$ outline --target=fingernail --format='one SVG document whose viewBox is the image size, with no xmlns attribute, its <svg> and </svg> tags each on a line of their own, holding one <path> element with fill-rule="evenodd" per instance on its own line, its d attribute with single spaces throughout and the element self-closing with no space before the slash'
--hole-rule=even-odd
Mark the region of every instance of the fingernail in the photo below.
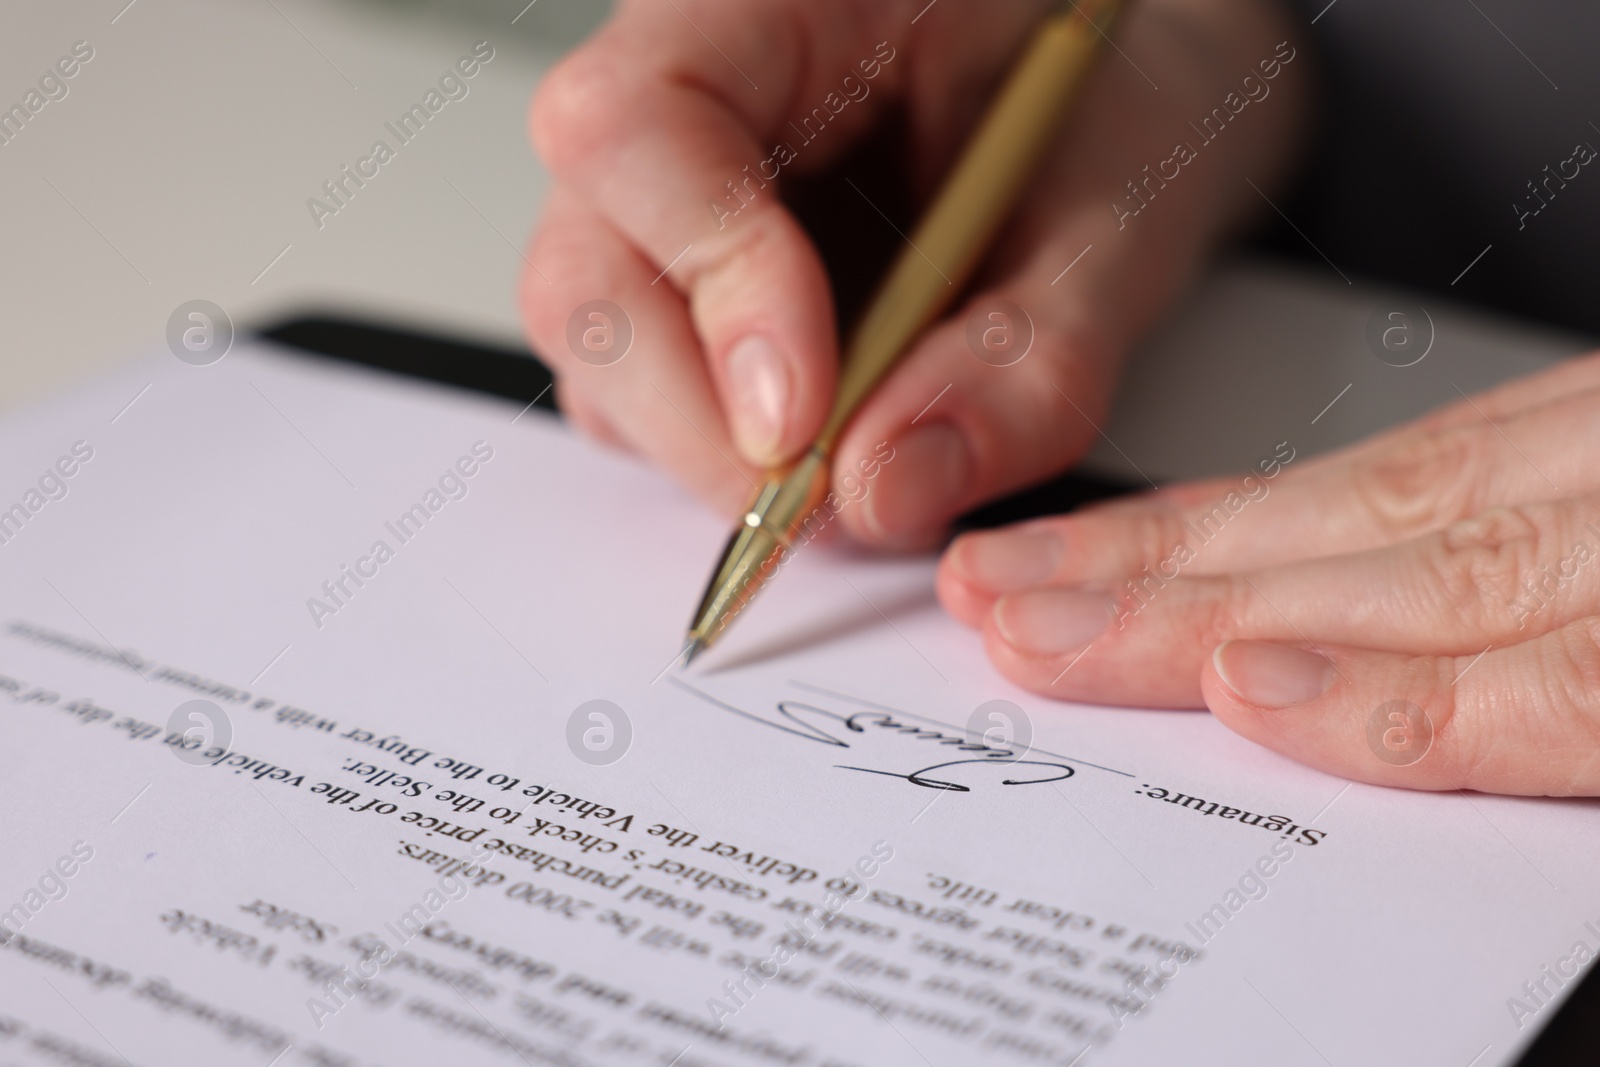
<svg viewBox="0 0 1600 1067">
<path fill-rule="evenodd" d="M 895 460 L 885 465 L 871 494 L 865 498 L 864 519 L 869 529 L 880 539 L 889 543 L 915 536 L 947 521 L 965 494 L 969 476 L 970 460 L 965 440 L 957 429 L 942 421 L 915 427 L 893 442 Z"/>
<path fill-rule="evenodd" d="M 782 458 L 778 453 L 785 431 L 791 391 L 791 378 L 788 364 L 774 346 L 764 336 L 752 335 L 739 342 L 727 356 L 726 372 L 730 393 L 730 419 L 732 432 L 739 450 L 752 462 L 762 465 L 772 465 Z"/>
<path fill-rule="evenodd" d="M 961 537 L 951 549 L 951 560 L 957 572 L 974 584 L 998 594 L 1017 592 L 1043 585 L 1057 573 L 1063 552 L 1060 536 L 1042 531 L 1016 531 L 972 534 Z"/>
<path fill-rule="evenodd" d="M 1085 647 L 1106 630 L 1113 619 L 1113 603 L 1105 594 L 1077 589 L 1043 589 L 1003 597 L 995 606 L 994 617 L 1001 636 L 1018 651 L 1037 656 L 1056 656 Z"/>
<path fill-rule="evenodd" d="M 1331 685 L 1337 672 L 1332 662 L 1323 655 L 1275 643 L 1236 640 L 1225 642 L 1214 651 L 1213 663 L 1223 682 L 1245 703 L 1266 708 L 1284 708 L 1308 702 L 1321 696 Z"/>
</svg>

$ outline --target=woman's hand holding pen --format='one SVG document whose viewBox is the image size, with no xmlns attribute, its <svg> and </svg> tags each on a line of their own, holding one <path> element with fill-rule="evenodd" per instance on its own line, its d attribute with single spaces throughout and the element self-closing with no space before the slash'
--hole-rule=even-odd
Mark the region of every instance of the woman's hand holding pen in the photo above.
<svg viewBox="0 0 1600 1067">
<path fill-rule="evenodd" d="M 757 470 L 792 458 L 812 440 L 832 402 L 839 348 L 830 287 L 814 245 L 777 193 L 788 176 L 823 174 L 902 106 L 910 121 L 913 176 L 924 196 L 935 188 L 1032 28 L 1055 4 L 1043 1 L 676 0 L 674 4 L 623 1 L 610 23 L 548 76 L 532 109 L 533 138 L 556 178 L 520 290 L 531 339 L 557 371 L 562 409 L 588 433 L 648 456 L 727 513 L 744 506 Z M 1145 186 L 1156 197 L 1138 218 L 1118 217 L 1111 204 L 1192 134 L 1189 123 L 1218 105 L 1291 34 L 1276 6 L 1264 0 L 1144 0 L 1130 6 L 1083 95 L 969 297 L 918 342 L 858 412 L 836 452 L 837 470 L 849 474 L 887 443 L 894 451 L 862 505 L 843 510 L 839 522 L 857 539 L 884 547 L 928 544 L 957 513 L 1064 469 L 1091 444 L 1124 351 L 1184 286 L 1212 244 L 1258 202 L 1244 178 L 1266 188 L 1284 167 L 1301 117 L 1304 63 L 1283 66 L 1265 105 L 1253 107 L 1175 181 Z M 968 325 L 998 298 L 1025 309 L 1037 335 L 1027 359 L 1003 369 L 977 358 L 967 342 Z M 574 310 L 598 298 L 623 308 L 633 327 L 632 349 L 622 361 L 599 367 L 573 353 L 567 336 Z"/>
</svg>

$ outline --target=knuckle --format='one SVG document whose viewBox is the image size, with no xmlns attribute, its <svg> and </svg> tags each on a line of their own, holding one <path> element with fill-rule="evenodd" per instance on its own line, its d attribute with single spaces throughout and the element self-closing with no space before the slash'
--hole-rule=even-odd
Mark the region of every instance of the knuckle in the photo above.
<svg viewBox="0 0 1600 1067">
<path fill-rule="evenodd" d="M 570 171 L 617 138 L 625 107 L 618 105 L 619 72 L 599 54 L 585 48 L 562 61 L 545 76 L 532 100 L 529 117 L 530 134 L 535 147 L 548 166 L 557 173 Z"/>
<path fill-rule="evenodd" d="M 1109 389 L 1090 377 L 1089 368 L 1073 354 L 1072 340 L 1041 334 L 1034 344 L 1047 356 L 1060 358 L 1025 359 L 1013 368 L 996 368 L 999 387 L 994 392 L 996 421 L 1022 439 L 1025 446 L 1048 453 L 1051 463 L 1081 453 L 1105 421 Z M 1065 385 L 1056 384 L 1063 371 L 1067 377 Z M 1011 370 L 1021 371 L 1019 375 L 1009 374 Z"/>
<path fill-rule="evenodd" d="M 1515 615 L 1508 607 L 1517 599 L 1520 579 L 1536 562 L 1543 539 L 1540 522 L 1523 507 L 1500 507 L 1452 524 L 1432 536 L 1425 546 L 1424 559 L 1436 603 L 1421 605 L 1431 619 L 1454 613 L 1477 632 L 1491 635 L 1514 629 Z"/>
<path fill-rule="evenodd" d="M 1420 431 L 1397 443 L 1393 449 L 1356 463 L 1351 474 L 1354 493 L 1381 532 L 1398 540 L 1474 514 L 1481 489 L 1478 485 L 1488 444 L 1476 427 L 1436 432 Z"/>
<path fill-rule="evenodd" d="M 1127 523 L 1123 550 L 1128 554 L 1130 569 L 1142 566 L 1162 581 L 1172 581 L 1179 576 L 1186 561 L 1182 550 L 1187 544 L 1179 514 L 1164 511 L 1137 516 Z"/>
<path fill-rule="evenodd" d="M 1593 739 L 1600 740 L 1600 618 L 1591 617 L 1573 623 L 1559 630 L 1554 638 L 1555 669 L 1551 672 L 1552 701 L 1563 707 L 1586 712 L 1589 730 Z"/>
<path fill-rule="evenodd" d="M 1104 419 L 1109 406 L 1112 358 L 1111 350 L 1095 332 L 1051 320 L 1042 314 L 1032 315 L 1033 351 L 1039 358 L 1027 358 L 1014 365 L 1029 379 L 1030 386 L 1047 395 L 1054 408 L 1071 416 L 1079 422 Z"/>
<path fill-rule="evenodd" d="M 961 433 L 972 465 L 968 483 L 984 501 L 1030 486 L 1059 472 L 1086 450 L 1094 431 L 1053 386 L 1050 370 L 1030 357 L 1010 367 L 998 368 L 981 364 L 968 349 L 963 333 L 966 326 L 957 318 L 934 327 L 905 362 L 907 372 L 894 386 L 894 418 L 902 429 L 908 419 L 919 426 L 943 419 Z M 1137 571 L 1145 560 L 1123 544 L 1121 527 L 1115 527 L 1117 538 L 1104 543 L 1112 548 L 1094 552 L 1097 575 L 1120 578 Z M 1104 501 L 1081 505 L 1074 515 L 1095 523 L 1119 523 Z M 1072 394 L 1082 411 L 1091 412 L 1092 395 L 1085 389 L 1082 397 Z M 1151 543 L 1160 546 L 1160 538 L 1152 537 Z"/>
<path fill-rule="evenodd" d="M 1451 678 L 1465 663 L 1446 657 L 1429 710 L 1437 727 L 1448 727 L 1441 733 L 1448 780 L 1457 786 L 1496 790 L 1509 773 L 1526 777 L 1528 764 L 1537 762 L 1540 791 L 1554 796 L 1591 791 L 1600 762 L 1600 618 L 1588 618 L 1570 624 L 1520 649 L 1528 654 L 1509 657 L 1501 663 L 1499 676 L 1478 674 L 1458 686 Z"/>
<path fill-rule="evenodd" d="M 726 295 L 749 294 L 756 291 L 761 281 L 785 271 L 806 253 L 803 239 L 787 214 L 769 202 L 757 200 L 747 220 L 695 245 L 670 272 L 682 289 L 695 295 L 702 311 L 708 301 L 713 304 Z"/>
<path fill-rule="evenodd" d="M 1539 759 L 1543 792 L 1561 796 L 1591 790 L 1600 744 L 1600 619 L 1591 618 L 1572 623 L 1529 647 L 1534 653 L 1518 661 L 1512 674 L 1493 687 L 1478 686 L 1473 704 L 1473 771 L 1480 765 L 1503 769 L 1507 763 Z"/>
<path fill-rule="evenodd" d="M 1096 395 L 1105 395 L 1110 391 L 1105 388 L 1107 371 L 1113 364 L 1113 348 L 1099 330 L 1086 325 L 1045 319 L 1037 323 L 1035 345 L 1045 359 L 1041 360 L 1052 372 L 1067 371 L 1080 390 Z"/>
<path fill-rule="evenodd" d="M 1466 786 L 1474 781 L 1499 747 L 1498 732 L 1503 725 L 1490 710 L 1487 716 L 1479 698 L 1481 692 L 1475 685 L 1460 687 L 1455 682 L 1470 660 L 1459 661 L 1450 655 L 1415 659 L 1405 698 L 1423 708 L 1433 728 L 1437 755 L 1444 765 L 1439 771 L 1445 780 L 1457 786 Z"/>
<path fill-rule="evenodd" d="M 1220 577 L 1212 579 L 1200 579 L 1206 583 L 1203 589 L 1210 590 L 1211 595 L 1204 596 L 1197 621 L 1205 648 L 1212 649 L 1224 642 L 1245 634 L 1249 621 L 1260 618 L 1263 601 L 1257 590 L 1245 581 L 1233 578 Z"/>
</svg>

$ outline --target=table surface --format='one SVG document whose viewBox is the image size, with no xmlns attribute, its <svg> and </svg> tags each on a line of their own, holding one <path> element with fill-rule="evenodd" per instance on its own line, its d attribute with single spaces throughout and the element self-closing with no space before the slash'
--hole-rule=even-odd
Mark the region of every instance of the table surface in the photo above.
<svg viewBox="0 0 1600 1067">
<path fill-rule="evenodd" d="M 0 284 L 5 315 L 0 341 L 0 410 L 12 409 L 159 346 L 172 310 L 193 298 L 211 299 L 244 326 L 310 307 L 343 310 L 500 343 L 522 341 L 513 296 L 524 244 L 549 181 L 524 136 L 527 98 L 551 61 L 591 29 L 606 7 L 597 0 L 459 0 L 455 3 L 324 0 L 95 0 L 91 3 L 14 5 L 5 15 L 0 47 L 0 103 L 9 108 L 75 41 L 89 41 L 95 55 L 0 153 L 0 193 L 9 209 Z M 1243 468 L 1287 439 L 1303 454 L 1330 448 L 1486 385 L 1589 348 L 1589 339 L 1344 280 L 1334 271 L 1251 260 L 1221 264 L 1132 361 L 1119 405 L 1091 462 L 1102 470 L 1160 480 Z M 306 204 L 339 169 L 367 153 L 374 140 L 480 39 L 494 45 L 494 60 L 337 214 L 317 224 Z M 1421 364 L 1397 369 L 1376 359 L 1364 336 L 1373 311 L 1408 303 L 1425 305 L 1435 341 Z"/>
</svg>

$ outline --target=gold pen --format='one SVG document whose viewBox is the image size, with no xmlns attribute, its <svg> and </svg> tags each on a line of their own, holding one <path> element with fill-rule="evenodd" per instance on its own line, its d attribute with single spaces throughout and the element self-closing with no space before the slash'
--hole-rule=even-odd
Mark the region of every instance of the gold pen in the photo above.
<svg viewBox="0 0 1600 1067">
<path fill-rule="evenodd" d="M 914 341 L 961 292 L 1050 142 L 1073 95 L 1082 83 L 1121 0 L 1068 0 L 1067 7 L 1041 24 L 905 249 L 901 252 L 847 346 L 833 407 L 815 442 L 794 464 L 768 473 L 731 538 L 691 623 L 682 657 L 685 665 L 712 644 L 772 575 L 791 549 L 796 531 L 824 500 L 829 483 L 832 451 L 845 425 L 864 399 Z"/>
</svg>

